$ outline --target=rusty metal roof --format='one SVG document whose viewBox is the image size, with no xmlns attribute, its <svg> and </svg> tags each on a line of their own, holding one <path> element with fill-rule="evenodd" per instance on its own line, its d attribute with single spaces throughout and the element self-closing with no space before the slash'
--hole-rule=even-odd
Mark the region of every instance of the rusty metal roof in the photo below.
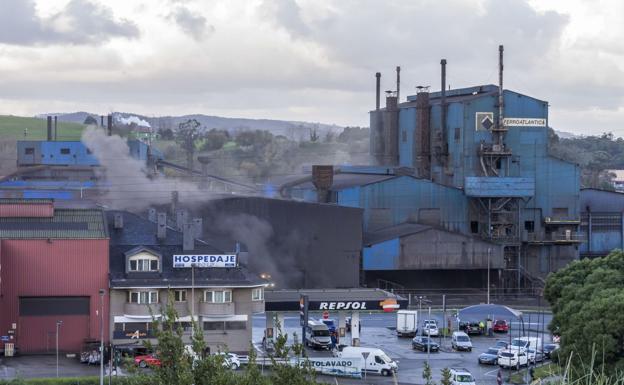
<svg viewBox="0 0 624 385">
<path fill-rule="evenodd" d="M 0 218 L 0 238 L 9 239 L 108 239 L 104 216 L 101 210 L 95 209 L 55 209 L 53 217 L 18 217 Z"/>
</svg>

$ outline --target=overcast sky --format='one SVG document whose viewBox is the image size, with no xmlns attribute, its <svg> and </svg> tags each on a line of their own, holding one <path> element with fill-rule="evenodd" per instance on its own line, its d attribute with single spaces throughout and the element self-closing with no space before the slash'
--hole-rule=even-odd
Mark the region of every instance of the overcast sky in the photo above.
<svg viewBox="0 0 624 385">
<path fill-rule="evenodd" d="M 420 84 L 439 89 L 439 59 L 447 58 L 448 82 L 452 88 L 497 82 L 497 45 L 505 44 L 505 87 L 550 102 L 550 124 L 557 130 L 588 134 L 609 131 L 624 136 L 624 2 L 620 0 L 377 0 L 35 0 L 0 0 L 0 114 L 29 115 L 53 111 L 66 112 L 82 110 L 93 112 L 130 111 L 150 116 L 195 113 L 236 117 L 285 119 L 352 125 L 368 125 L 368 111 L 374 107 L 374 72 L 382 71 L 382 89 L 394 89 L 395 66 L 402 66 L 402 100 Z"/>
</svg>

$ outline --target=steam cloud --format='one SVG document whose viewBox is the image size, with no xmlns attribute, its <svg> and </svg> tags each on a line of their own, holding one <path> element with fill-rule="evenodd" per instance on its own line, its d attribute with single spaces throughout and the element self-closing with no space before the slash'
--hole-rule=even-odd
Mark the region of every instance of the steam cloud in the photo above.
<svg viewBox="0 0 624 385">
<path fill-rule="evenodd" d="M 118 115 L 117 120 L 121 123 L 127 125 L 129 125 L 133 123 L 139 126 L 143 127 L 147 127 L 151 128 L 151 127 L 150 123 L 145 120 L 138 118 L 140 117 L 134 116 L 130 116 L 127 118 L 122 117 L 124 116 Z"/>
<path fill-rule="evenodd" d="M 117 209 L 130 209 L 134 211 L 143 210 L 152 205 L 164 204 L 170 202 L 172 191 L 178 191 L 180 200 L 196 201 L 209 199 L 209 193 L 202 191 L 194 184 L 174 179 L 169 179 L 157 176 L 149 177 L 145 169 L 145 163 L 130 156 L 126 140 L 117 135 L 107 136 L 104 130 L 90 126 L 83 132 L 82 141 L 99 161 L 101 166 L 101 176 L 107 185 L 107 191 L 102 200 L 106 204 Z"/>
</svg>

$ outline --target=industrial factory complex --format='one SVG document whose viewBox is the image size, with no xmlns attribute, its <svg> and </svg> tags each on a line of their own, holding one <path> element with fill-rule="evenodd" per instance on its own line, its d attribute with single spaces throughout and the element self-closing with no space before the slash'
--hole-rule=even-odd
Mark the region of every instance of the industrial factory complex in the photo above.
<svg viewBox="0 0 624 385">
<path fill-rule="evenodd" d="M 48 141 L 17 141 L 17 171 L 0 179 L 0 350 L 9 342 L 22 353 L 50 352 L 59 333 L 65 334 L 60 349 L 78 352 L 85 341 L 101 339 L 120 345 L 155 338 L 149 321 L 160 316 L 160 304 L 174 303 L 188 339 L 191 320 L 199 322 L 211 350 L 246 351 L 252 338 L 252 314 L 296 308 L 297 288 L 314 290 L 314 301 L 326 301 L 326 290 L 346 289 L 332 293 L 331 301 L 368 300 L 363 288 L 408 289 L 492 289 L 508 293 L 528 289 L 539 292 L 547 275 L 575 260 L 605 255 L 615 248 L 624 248 L 624 194 L 580 187 L 580 167 L 548 154 L 548 101 L 503 88 L 503 51 L 500 47 L 499 83 L 451 90 L 446 85 L 446 61 L 442 59 L 440 90 L 431 92 L 425 87 L 402 99 L 398 66 L 396 89 L 386 93 L 383 107 L 378 72 L 375 107 L 370 113 L 370 165 L 314 165 L 280 182 L 276 195 L 267 196 L 262 188 L 246 185 L 209 174 L 209 163 L 200 172 L 167 162 L 159 150 L 142 140 L 127 140 L 129 156 L 144 164 L 145 173 L 161 176 L 164 168 L 187 172 L 205 197 L 187 200 L 175 191 L 166 192 L 172 197 L 138 209 L 116 207 L 105 199 L 111 188 L 100 159 L 82 142 L 56 141 L 52 121 L 48 118 Z M 390 293 L 374 293 L 373 303 L 381 301 Z"/>
</svg>

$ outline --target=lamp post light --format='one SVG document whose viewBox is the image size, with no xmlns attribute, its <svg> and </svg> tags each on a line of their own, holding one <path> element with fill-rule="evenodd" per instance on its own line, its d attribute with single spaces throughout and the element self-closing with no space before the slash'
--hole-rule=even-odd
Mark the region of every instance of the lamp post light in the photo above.
<svg viewBox="0 0 624 385">
<path fill-rule="evenodd" d="M 100 385 L 104 385 L 104 300 L 105 290 L 100 288 L 99 292 L 101 305 L 100 310 L 100 340 L 101 338 L 100 345 Z"/>
<path fill-rule="evenodd" d="M 489 306 L 490 302 L 490 268 L 491 252 L 491 248 L 488 248 L 487 251 L 487 303 Z"/>
<path fill-rule="evenodd" d="M 192 339 L 195 334 L 195 315 L 194 317 L 195 311 L 195 292 L 194 290 L 195 286 L 194 277 L 194 273 L 195 263 L 191 264 L 191 270 L 192 274 L 191 279 L 191 333 Z"/>
<path fill-rule="evenodd" d="M 61 320 L 57 320 L 56 323 L 56 376 L 58 379 L 59 375 L 59 330 L 61 325 L 63 321 Z"/>
</svg>

